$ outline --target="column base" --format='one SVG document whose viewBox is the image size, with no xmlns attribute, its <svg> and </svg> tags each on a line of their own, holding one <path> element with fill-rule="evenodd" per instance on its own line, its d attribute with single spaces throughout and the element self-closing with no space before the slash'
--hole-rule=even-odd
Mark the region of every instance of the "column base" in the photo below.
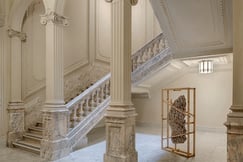
<svg viewBox="0 0 243 162">
<path fill-rule="evenodd" d="M 136 151 L 134 154 L 132 154 L 125 156 L 117 156 L 109 155 L 105 154 L 104 157 L 104 161 L 107 162 L 137 162 L 138 160 L 138 156 Z"/>
<path fill-rule="evenodd" d="M 9 147 L 13 147 L 12 143 L 23 138 L 23 134 L 25 130 L 24 127 L 24 106 L 23 102 L 11 102 L 9 103 L 8 112 L 9 116 L 8 123 L 8 129 L 7 142 L 7 146 Z"/>
<path fill-rule="evenodd" d="M 120 106 L 122 107 L 116 106 L 112 106 L 107 110 L 106 119 L 106 152 L 104 156 L 104 161 L 107 162 L 137 162 L 138 158 L 137 157 L 137 152 L 135 149 L 135 115 L 136 117 L 135 109 L 130 107 L 131 106 Z"/>
<path fill-rule="evenodd" d="M 70 154 L 71 150 L 71 148 L 69 146 L 68 140 L 66 139 L 62 139 L 53 141 L 47 140 L 42 140 L 41 143 L 40 157 L 46 161 L 52 161 L 57 160 L 66 156 Z"/>
<path fill-rule="evenodd" d="M 68 140 L 66 137 L 68 130 L 68 126 L 69 112 L 65 107 L 65 105 L 50 105 L 46 104 L 42 110 L 43 114 L 43 139 L 41 142 L 41 158 L 42 158 L 46 161 L 51 161 L 59 159 L 66 156 L 71 152 L 71 148 L 69 144 Z"/>
<path fill-rule="evenodd" d="M 243 106 L 233 106 L 230 108 L 234 111 L 232 112 L 227 115 L 227 121 L 225 124 L 225 125 L 227 128 L 227 161 L 230 162 L 236 162 L 243 161 L 243 113 Z M 241 107 L 242 109 L 239 109 Z M 238 109 L 235 111 L 234 110 Z"/>
</svg>

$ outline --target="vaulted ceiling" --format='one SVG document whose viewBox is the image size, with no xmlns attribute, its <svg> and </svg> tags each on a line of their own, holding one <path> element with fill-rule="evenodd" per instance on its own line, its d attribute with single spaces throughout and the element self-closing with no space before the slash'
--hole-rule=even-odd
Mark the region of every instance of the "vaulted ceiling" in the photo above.
<svg viewBox="0 0 243 162">
<path fill-rule="evenodd" d="M 197 56 L 230 53 L 232 52 L 232 0 L 150 0 L 155 13 L 157 17 L 161 27 L 166 35 L 170 46 L 174 53 L 174 57 L 177 58 L 193 57 Z"/>
</svg>

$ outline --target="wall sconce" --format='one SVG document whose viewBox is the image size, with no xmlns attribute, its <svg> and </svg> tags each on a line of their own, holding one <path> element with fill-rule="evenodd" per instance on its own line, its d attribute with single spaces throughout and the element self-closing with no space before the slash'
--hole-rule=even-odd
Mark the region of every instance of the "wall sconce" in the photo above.
<svg viewBox="0 0 243 162">
<path fill-rule="evenodd" d="M 199 73 L 205 74 L 214 72 L 213 71 L 213 61 L 211 60 L 203 60 L 199 62 Z"/>
</svg>

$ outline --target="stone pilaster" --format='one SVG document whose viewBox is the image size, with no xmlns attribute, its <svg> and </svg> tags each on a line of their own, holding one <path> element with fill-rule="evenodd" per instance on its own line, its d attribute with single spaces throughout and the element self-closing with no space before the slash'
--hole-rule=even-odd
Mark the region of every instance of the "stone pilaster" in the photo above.
<svg viewBox="0 0 243 162">
<path fill-rule="evenodd" d="M 43 113 L 43 124 L 44 130 L 43 135 L 43 139 L 41 142 L 41 157 L 48 161 L 52 161 L 63 157 L 69 154 L 71 150 L 70 149 L 66 136 L 68 129 L 68 113 L 69 113 L 64 104 L 64 87 L 63 82 L 64 78 L 63 69 L 63 25 L 67 25 L 67 21 L 66 18 L 57 14 L 53 11 L 49 11 L 49 12 L 41 16 L 41 23 L 46 26 L 46 98 L 45 105 L 42 111 Z"/>
<path fill-rule="evenodd" d="M 231 111 L 227 116 L 227 121 L 225 124 L 227 128 L 227 161 L 230 162 L 238 162 L 243 161 L 243 73 L 242 68 L 243 70 L 243 63 L 242 65 L 243 59 L 243 24 L 243 1 L 241 0 L 234 0 L 233 3 L 233 51 L 234 55 L 233 64 L 233 101 L 232 105 L 230 109 Z"/>
<path fill-rule="evenodd" d="M 111 101 L 110 106 L 107 110 L 106 117 L 106 152 L 104 156 L 104 162 L 137 162 L 137 153 L 135 149 L 135 119 L 136 113 L 131 101 L 131 7 L 137 1 L 127 0 L 107 0 L 111 3 L 112 25 L 112 38 L 113 42 L 112 46 L 113 48 L 111 64 Z"/>
<path fill-rule="evenodd" d="M 16 31 L 12 29 L 8 29 L 8 36 L 10 37 L 11 43 L 11 81 L 10 86 L 11 92 L 11 96 L 8 108 L 9 119 L 8 120 L 8 136 L 7 145 L 12 148 L 12 142 L 13 142 L 21 138 L 24 131 L 24 103 L 22 102 L 21 91 L 21 86 L 22 88 L 21 81 L 21 43 L 26 40 L 26 34 L 19 31 Z"/>
</svg>

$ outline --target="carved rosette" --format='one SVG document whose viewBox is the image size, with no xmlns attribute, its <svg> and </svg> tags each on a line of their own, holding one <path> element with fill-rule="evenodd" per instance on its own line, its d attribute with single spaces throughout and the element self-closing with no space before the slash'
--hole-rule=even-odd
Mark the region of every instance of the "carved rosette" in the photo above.
<svg viewBox="0 0 243 162">
<path fill-rule="evenodd" d="M 11 39 L 12 37 L 16 37 L 20 38 L 21 41 L 26 41 L 27 35 L 26 37 L 26 33 L 25 33 L 11 29 L 10 27 L 7 31 L 8 33 L 8 35 Z"/>
<path fill-rule="evenodd" d="M 55 23 L 53 24 L 58 24 L 66 26 L 68 25 L 68 21 L 67 17 L 66 17 L 59 15 L 53 11 L 50 11 L 43 15 L 41 15 L 41 24 L 45 25 L 50 22 Z"/>
<path fill-rule="evenodd" d="M 131 5 L 136 5 L 138 2 L 138 0 L 130 0 Z M 106 2 L 111 3 L 114 1 L 112 0 L 105 0 Z"/>
</svg>

